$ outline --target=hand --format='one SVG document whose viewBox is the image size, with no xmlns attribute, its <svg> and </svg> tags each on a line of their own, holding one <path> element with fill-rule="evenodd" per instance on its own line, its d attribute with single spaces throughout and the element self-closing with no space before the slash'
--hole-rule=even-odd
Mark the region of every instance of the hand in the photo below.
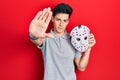
<svg viewBox="0 0 120 80">
<path fill-rule="evenodd" d="M 52 38 L 53 36 L 53 35 L 49 33 L 45 33 L 46 31 L 52 16 L 52 13 L 51 8 L 46 8 L 42 11 L 39 11 L 33 20 L 31 21 L 29 31 L 30 32 L 32 36 L 39 38 L 49 37 Z"/>
<path fill-rule="evenodd" d="M 88 39 L 89 44 L 89 48 L 92 48 L 96 43 L 96 41 L 93 34 L 90 34 L 89 37 L 89 41 Z"/>
</svg>

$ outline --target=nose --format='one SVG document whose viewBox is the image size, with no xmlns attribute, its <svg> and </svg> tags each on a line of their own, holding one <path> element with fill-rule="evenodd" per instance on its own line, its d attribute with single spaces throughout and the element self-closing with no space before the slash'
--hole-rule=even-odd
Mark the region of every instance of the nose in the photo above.
<svg viewBox="0 0 120 80">
<path fill-rule="evenodd" d="M 64 24 L 64 22 L 62 21 L 60 21 L 60 26 L 63 26 Z"/>
</svg>

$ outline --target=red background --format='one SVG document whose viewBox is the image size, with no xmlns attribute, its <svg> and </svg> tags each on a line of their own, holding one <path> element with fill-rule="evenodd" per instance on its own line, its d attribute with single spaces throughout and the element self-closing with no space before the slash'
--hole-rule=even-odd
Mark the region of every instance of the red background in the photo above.
<svg viewBox="0 0 120 80">
<path fill-rule="evenodd" d="M 43 76 L 43 63 L 42 56 L 40 50 L 35 47 L 33 43 L 30 42 L 27 35 L 28 33 L 29 24 L 30 22 L 38 11 L 44 9 L 42 8 L 47 7 L 49 6 L 53 8 L 56 4 L 61 2 L 65 2 L 72 6 L 74 10 L 73 14 L 71 17 L 70 22 L 67 28 L 68 32 L 70 32 L 73 27 L 79 24 L 83 24 L 89 26 L 89 29 L 90 27 L 92 33 L 94 33 L 97 43 L 93 48 L 91 54 L 89 63 L 85 72 L 81 72 L 77 70 L 76 69 L 77 79 L 80 80 L 120 80 L 120 50 L 119 52 L 120 38 L 119 34 L 120 30 L 120 7 L 119 0 L 1 0 L 0 3 L 0 80 L 42 80 Z"/>
</svg>

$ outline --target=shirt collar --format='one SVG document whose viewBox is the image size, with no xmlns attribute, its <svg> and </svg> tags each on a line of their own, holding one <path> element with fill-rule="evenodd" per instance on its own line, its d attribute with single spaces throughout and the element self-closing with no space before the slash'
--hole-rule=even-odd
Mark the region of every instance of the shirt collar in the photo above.
<svg viewBox="0 0 120 80">
<path fill-rule="evenodd" d="M 68 39 L 69 38 L 69 34 L 65 31 L 64 35 L 63 36 L 59 36 L 54 33 L 53 29 L 50 31 L 51 35 L 52 33 L 55 39 L 59 38 Z"/>
</svg>

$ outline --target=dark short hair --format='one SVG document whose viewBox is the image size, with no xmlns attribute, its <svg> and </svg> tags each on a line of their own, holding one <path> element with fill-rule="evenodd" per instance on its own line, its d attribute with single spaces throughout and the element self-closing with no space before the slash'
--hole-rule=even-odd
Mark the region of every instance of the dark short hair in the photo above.
<svg viewBox="0 0 120 80">
<path fill-rule="evenodd" d="M 64 3 L 62 3 L 58 4 L 55 8 L 54 6 L 53 12 L 53 16 L 54 16 L 59 13 L 64 13 L 69 14 L 69 19 L 71 15 L 73 10 L 72 7 L 71 8 L 68 4 Z"/>
</svg>

